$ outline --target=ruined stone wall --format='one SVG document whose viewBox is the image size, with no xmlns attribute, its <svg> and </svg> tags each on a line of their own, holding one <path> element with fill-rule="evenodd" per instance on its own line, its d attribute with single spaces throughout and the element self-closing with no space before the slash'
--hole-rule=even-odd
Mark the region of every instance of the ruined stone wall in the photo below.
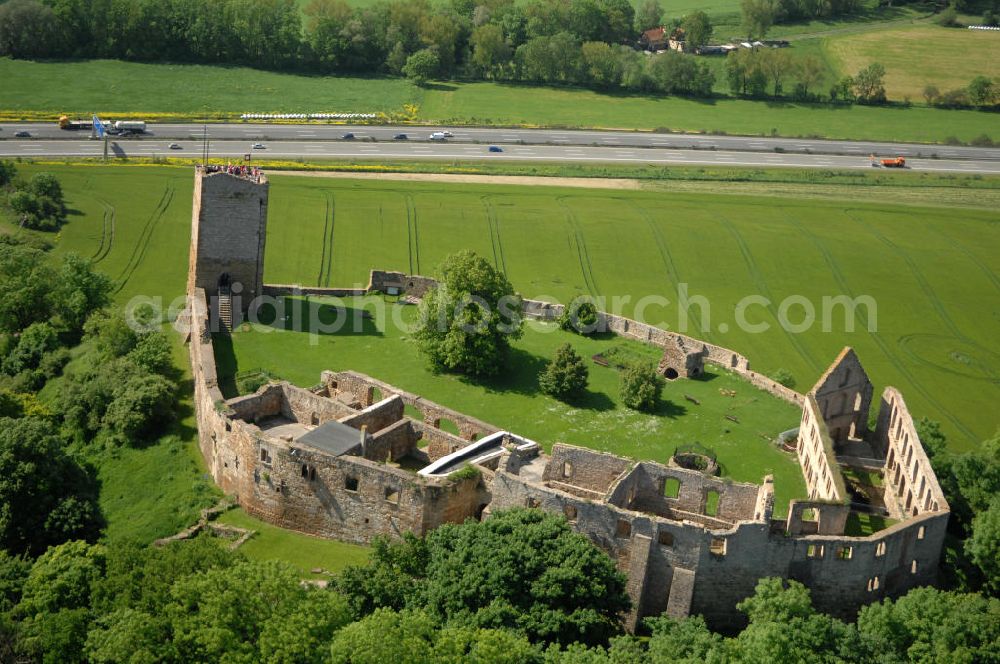
<svg viewBox="0 0 1000 664">
<path fill-rule="evenodd" d="M 430 495 L 430 499 L 425 501 L 423 531 L 427 532 L 446 523 L 461 523 L 470 518 L 479 518 L 490 502 L 491 498 L 488 488 L 479 476 L 460 480 L 451 480 L 448 486 L 441 489 Z"/>
<path fill-rule="evenodd" d="M 371 405 L 356 413 L 340 420 L 342 423 L 360 430 L 364 425 L 370 433 L 379 431 L 403 419 L 404 405 L 401 399 L 396 395 L 385 397 L 382 401 Z"/>
<path fill-rule="evenodd" d="M 371 460 L 380 462 L 391 461 L 396 461 L 405 456 L 411 455 L 415 451 L 417 443 L 420 439 L 420 434 L 415 429 L 411 420 L 407 419 L 402 419 L 379 431 L 373 435 L 366 445 L 364 452 L 365 457 Z"/>
<path fill-rule="evenodd" d="M 911 588 L 933 582 L 948 515 L 925 515 L 865 538 L 837 536 L 788 536 L 783 532 L 773 532 L 768 519 L 739 521 L 735 526 L 717 529 L 705 528 L 696 523 L 663 518 L 588 499 L 529 481 L 506 470 L 503 462 L 493 478 L 491 511 L 520 507 L 535 507 L 566 516 L 575 530 L 586 535 L 614 559 L 619 569 L 629 576 L 628 590 L 637 608 L 626 622 L 633 627 L 642 617 L 666 613 L 677 618 L 701 613 L 714 628 L 731 630 L 745 624 L 745 616 L 737 611 L 736 604 L 752 594 L 759 579 L 774 576 L 798 580 L 810 588 L 816 608 L 845 619 L 853 619 L 859 607 L 887 596 L 897 597 Z"/>
<path fill-rule="evenodd" d="M 601 312 L 602 327 L 619 335 L 663 348 L 676 342 L 693 349 L 704 349 L 703 360 L 728 369 L 742 376 L 756 387 L 797 406 L 801 406 L 804 400 L 804 396 L 764 375 L 751 370 L 749 360 L 744 356 L 732 350 L 681 334 L 664 330 L 660 328 L 619 316 Z M 534 300 L 523 300 L 523 314 L 529 318 L 551 321 L 559 317 L 565 309 L 564 305 Z"/>
<path fill-rule="evenodd" d="M 835 504 L 813 501 L 791 500 L 789 506 L 789 511 L 786 521 L 785 532 L 790 535 L 840 535 L 844 533 L 850 510 L 849 504 Z M 806 512 L 811 513 L 811 518 L 806 518 Z"/>
<path fill-rule="evenodd" d="M 498 431 L 496 427 L 485 422 L 445 407 L 363 374 L 351 371 L 335 372 L 326 371 L 322 373 L 321 381 L 330 394 L 346 391 L 356 395 L 364 408 L 374 402 L 376 389 L 383 399 L 392 396 L 398 396 L 404 404 L 412 407 L 421 413 L 423 422 L 437 429 L 443 419 L 451 420 L 457 427 L 461 437 L 466 443 Z"/>
<path fill-rule="evenodd" d="M 852 348 L 844 348 L 830 367 L 820 378 L 810 392 L 816 400 L 825 422 L 828 431 L 836 449 L 850 438 L 862 438 L 867 430 L 867 417 L 871 405 L 873 386 Z"/>
<path fill-rule="evenodd" d="M 715 527 L 724 527 L 740 520 L 754 520 L 760 487 L 756 485 L 723 480 L 694 471 L 666 466 L 650 462 L 641 462 L 620 484 L 609 498 L 610 502 L 626 509 L 636 510 L 673 518 L 692 518 L 696 515 L 713 518 L 705 519 L 706 523 Z M 666 495 L 667 479 L 679 481 L 676 497 Z M 715 514 L 708 514 L 706 508 L 710 493 L 715 493 L 717 497 Z M 634 478 L 634 484 L 628 484 Z"/>
<path fill-rule="evenodd" d="M 422 421 L 410 420 L 411 425 L 418 434 L 430 460 L 435 461 L 469 445 L 470 441 L 458 437 Z"/>
<path fill-rule="evenodd" d="M 346 297 L 360 296 L 365 295 L 368 291 L 364 288 L 351 288 L 321 287 L 303 286 L 295 284 L 263 284 L 263 294 L 272 297 L 295 296 L 313 296 Z"/>
<path fill-rule="evenodd" d="M 810 498 L 841 502 L 847 500 L 847 492 L 835 456 L 832 443 L 819 407 L 814 397 L 810 393 L 804 405 L 800 424 L 797 453 Z"/>
<path fill-rule="evenodd" d="M 368 287 L 368 292 L 379 292 L 386 293 L 390 288 L 394 288 L 408 295 L 420 298 L 430 289 L 436 287 L 438 282 L 432 278 L 415 275 L 407 275 L 401 272 L 373 270 L 370 273 L 370 281 Z"/>
<path fill-rule="evenodd" d="M 945 511 L 950 509 L 914 427 L 914 423 L 902 396 L 895 388 L 887 387 L 882 394 L 878 422 L 875 434 L 876 445 L 886 452 L 884 502 L 891 516 L 898 518 Z"/>
<path fill-rule="evenodd" d="M 268 384 L 260 388 L 256 393 L 235 398 L 228 401 L 227 405 L 232 414 L 233 418 L 251 422 L 257 422 L 270 417 L 282 416 L 284 400 L 282 387 L 278 384 Z"/>
<path fill-rule="evenodd" d="M 284 416 L 306 425 L 318 425 L 331 420 L 339 420 L 355 413 L 354 409 L 344 404 L 314 393 L 309 390 L 298 387 L 286 382 L 279 383 L 284 397 L 283 412 Z"/>
<path fill-rule="evenodd" d="M 246 310 L 250 300 L 262 293 L 262 283 L 268 196 L 268 184 L 266 178 L 262 178 L 260 183 L 223 173 L 206 174 L 198 167 L 195 171 L 195 192 L 192 225 L 192 239 L 189 274 L 189 292 L 194 288 L 203 288 L 210 299 L 217 294 L 220 276 L 224 273 L 229 275 L 232 284 L 242 284 L 242 290 L 239 296 L 242 310 Z"/>
<path fill-rule="evenodd" d="M 558 443 L 553 446 L 549 462 L 544 471 L 543 480 L 563 485 L 577 487 L 601 496 L 605 495 L 622 474 L 635 463 L 614 455 L 598 452 L 589 449 Z"/>
</svg>

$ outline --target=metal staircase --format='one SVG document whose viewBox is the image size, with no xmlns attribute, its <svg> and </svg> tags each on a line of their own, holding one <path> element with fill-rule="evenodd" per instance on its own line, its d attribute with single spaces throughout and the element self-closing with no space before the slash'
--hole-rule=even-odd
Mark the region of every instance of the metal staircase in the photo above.
<svg viewBox="0 0 1000 664">
<path fill-rule="evenodd" d="M 227 285 L 219 287 L 218 304 L 219 321 L 223 329 L 231 333 L 233 324 L 232 307 L 232 301 L 231 288 Z"/>
</svg>

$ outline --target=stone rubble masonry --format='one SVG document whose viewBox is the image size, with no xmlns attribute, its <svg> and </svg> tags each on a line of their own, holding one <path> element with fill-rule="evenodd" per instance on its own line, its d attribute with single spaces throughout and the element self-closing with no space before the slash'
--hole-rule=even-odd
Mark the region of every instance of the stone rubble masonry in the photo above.
<svg viewBox="0 0 1000 664">
<path fill-rule="evenodd" d="M 867 431 L 867 414 L 870 409 L 873 392 L 873 386 L 853 349 L 848 347 L 843 349 L 829 369 L 821 377 L 809 393 L 814 397 L 821 411 L 832 441 L 837 452 L 851 439 L 861 439 Z"/>
<path fill-rule="evenodd" d="M 814 499 L 843 502 L 848 498 L 842 475 L 839 468 L 829 434 L 819 406 L 814 396 L 810 393 L 807 397 L 803 408 L 799 431 L 797 453 L 809 496 Z"/>
<path fill-rule="evenodd" d="M 678 378 L 693 378 L 704 372 L 704 358 L 708 353 L 704 344 L 688 345 L 682 337 L 675 337 L 670 339 L 664 344 L 662 357 L 657 367 L 657 372 L 671 380 Z"/>
<path fill-rule="evenodd" d="M 206 174 L 199 166 L 195 172 L 188 292 L 195 288 L 204 289 L 210 299 L 217 295 L 222 276 L 227 274 L 233 287 L 235 311 L 238 295 L 240 311 L 246 311 L 252 299 L 263 293 L 263 270 L 269 183 L 262 175 L 259 183 L 249 179 L 223 173 Z"/>
<path fill-rule="evenodd" d="M 635 604 L 625 623 L 633 630 L 645 616 L 702 614 L 713 628 L 735 629 L 745 621 L 735 604 L 752 594 L 758 580 L 772 576 L 798 580 L 809 588 L 817 609 L 850 620 L 861 606 L 934 582 L 950 510 L 917 436 L 910 414 L 899 392 L 889 386 L 882 394 L 876 431 L 865 430 L 873 389 L 853 350 L 845 349 L 808 395 L 802 395 L 750 370 L 747 358 L 733 351 L 614 315 L 601 314 L 609 331 L 664 348 L 668 342 L 705 350 L 705 359 L 741 374 L 753 384 L 803 408 L 797 453 L 811 499 L 791 501 L 786 519 L 773 518 L 774 488 L 770 475 L 758 486 L 557 443 L 548 457 L 535 446 L 502 445 L 502 453 L 480 467 L 480 477 L 457 480 L 423 477 L 397 466 L 400 459 L 427 464 L 499 429 L 360 373 L 325 371 L 318 386 L 308 390 L 285 383 L 268 384 L 254 394 L 225 401 L 219 387 L 209 323 L 208 297 L 218 285 L 219 270 L 254 269 L 259 282 L 267 188 L 224 175 L 200 176 L 196 176 L 188 299 L 189 338 L 200 449 L 215 482 L 251 514 L 276 525 L 314 535 L 365 544 L 378 535 L 423 534 L 444 523 L 455 523 L 512 507 L 540 508 L 566 517 L 571 526 L 609 554 L 628 579 L 627 589 Z M 844 535 L 850 507 L 839 466 L 846 460 L 884 475 L 886 508 L 897 523 L 865 538 Z M 359 445 L 339 456 L 296 442 L 298 433 L 333 419 L 359 429 Z M 373 270 L 367 292 L 390 291 L 418 298 L 436 283 L 430 278 Z M 563 310 L 560 305 L 525 300 L 525 316 L 552 320 Z M 460 433 L 458 437 L 438 428 L 449 419 Z M 234 247 L 235 262 L 224 254 L 225 246 Z"/>
<path fill-rule="evenodd" d="M 875 438 L 879 446 L 879 453 L 885 454 L 885 489 L 884 502 L 892 517 L 899 519 L 950 510 L 949 506 L 917 434 L 912 418 L 900 393 L 894 387 L 887 387 L 882 394 Z"/>
</svg>

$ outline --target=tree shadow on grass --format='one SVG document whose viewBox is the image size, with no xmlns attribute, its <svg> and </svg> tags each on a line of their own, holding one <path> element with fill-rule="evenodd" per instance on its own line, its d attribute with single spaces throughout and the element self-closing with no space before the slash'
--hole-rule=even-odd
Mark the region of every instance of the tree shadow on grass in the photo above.
<svg viewBox="0 0 1000 664">
<path fill-rule="evenodd" d="M 676 403 L 668 399 L 661 398 L 654 409 L 650 411 L 646 411 L 648 414 L 675 419 L 681 418 L 687 414 L 688 410 L 685 406 Z"/>
<path fill-rule="evenodd" d="M 544 370 L 548 362 L 545 358 L 514 347 L 510 353 L 499 375 L 486 378 L 460 377 L 463 383 L 480 387 L 494 393 L 512 393 L 533 396 L 541 394 L 537 379 L 540 372 Z"/>
<path fill-rule="evenodd" d="M 182 440 L 189 440 L 197 437 L 198 433 L 197 427 L 185 422 L 188 421 L 193 421 L 194 408 L 192 403 L 180 400 L 177 404 L 175 413 L 177 418 L 167 433 L 176 435 Z M 193 394 L 194 388 L 194 383 L 193 379 L 189 378 L 177 381 L 178 389 L 179 394 Z"/>
<path fill-rule="evenodd" d="M 597 392 L 590 390 L 586 390 L 582 395 L 571 397 L 565 401 L 566 404 L 575 408 L 600 412 L 612 410 L 617 406 L 613 400 L 606 394 L 602 392 Z"/>
<path fill-rule="evenodd" d="M 450 92 L 457 90 L 457 86 L 443 83 L 430 82 L 426 82 L 419 87 L 428 90 L 432 90 Z"/>
<path fill-rule="evenodd" d="M 262 303 L 250 321 L 280 330 L 322 335 L 349 336 L 384 336 L 369 313 L 361 308 L 334 305 L 315 301 L 308 298 L 290 297 L 280 297 L 275 299 L 275 303 Z"/>
</svg>

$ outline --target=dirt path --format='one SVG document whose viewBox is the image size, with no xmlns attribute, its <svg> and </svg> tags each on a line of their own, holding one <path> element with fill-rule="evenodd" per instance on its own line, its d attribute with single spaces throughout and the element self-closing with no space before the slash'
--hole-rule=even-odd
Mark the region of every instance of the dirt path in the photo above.
<svg viewBox="0 0 1000 664">
<path fill-rule="evenodd" d="M 886 185 L 855 186 L 840 184 L 829 185 L 820 183 L 672 180 L 643 180 L 620 178 L 557 177 L 418 173 L 390 173 L 264 170 L 267 175 L 287 175 L 324 178 L 427 182 L 458 184 L 520 185 L 654 191 L 678 193 L 720 194 L 842 200 L 849 198 L 874 202 L 924 206 L 940 206 L 997 209 L 1000 205 L 1000 189 L 971 189 L 959 187 L 906 187 Z"/>
<path fill-rule="evenodd" d="M 635 190 L 644 188 L 640 180 L 620 178 L 555 177 L 537 176 L 518 176 L 462 174 L 345 172 L 265 170 L 266 176 L 283 175 L 344 179 L 359 179 L 389 181 L 409 181 L 463 184 L 517 185 Z"/>
</svg>

